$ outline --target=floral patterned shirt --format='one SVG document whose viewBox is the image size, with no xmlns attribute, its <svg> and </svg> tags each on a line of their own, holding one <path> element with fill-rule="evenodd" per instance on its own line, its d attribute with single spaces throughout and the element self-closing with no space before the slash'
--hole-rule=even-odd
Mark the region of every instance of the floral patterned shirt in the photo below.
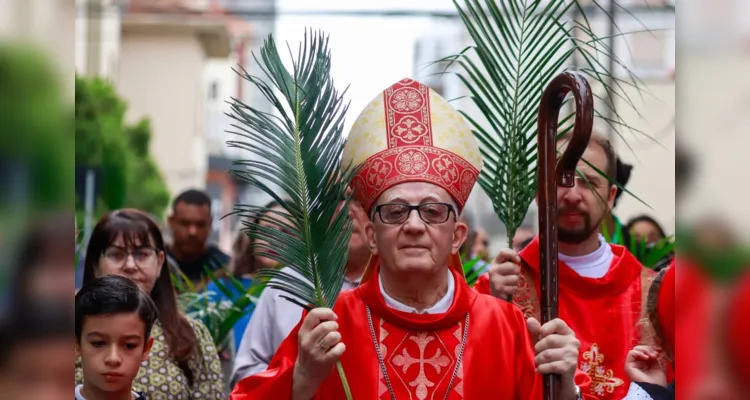
<svg viewBox="0 0 750 400">
<path fill-rule="evenodd" d="M 202 322 L 188 318 L 198 340 L 198 344 L 201 352 L 199 356 L 193 358 L 188 364 L 193 372 L 194 380 L 192 387 L 188 387 L 186 376 L 176 363 L 168 354 L 168 350 L 164 334 L 159 321 L 154 324 L 151 334 L 154 339 L 152 347 L 147 360 L 143 362 L 136 378 L 133 383 L 133 390 L 144 393 L 149 400 L 166 400 L 225 399 L 225 385 L 222 374 L 222 367 L 210 333 Z M 83 376 L 80 357 L 75 360 L 75 378 L 76 384 L 82 384 Z"/>
</svg>

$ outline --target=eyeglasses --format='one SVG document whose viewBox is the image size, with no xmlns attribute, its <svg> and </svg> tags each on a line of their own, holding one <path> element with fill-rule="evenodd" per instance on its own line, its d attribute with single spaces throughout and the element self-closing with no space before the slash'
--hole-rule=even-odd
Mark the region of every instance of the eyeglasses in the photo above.
<svg viewBox="0 0 750 400">
<path fill-rule="evenodd" d="M 158 250 L 152 247 L 145 246 L 136 248 L 131 251 L 129 251 L 121 247 L 113 246 L 107 248 L 103 254 L 106 260 L 117 265 L 125 265 L 127 261 L 128 257 L 132 255 L 134 262 L 140 266 L 151 266 L 155 263 Z"/>
<path fill-rule="evenodd" d="M 440 224 L 447 221 L 451 213 L 455 214 L 455 210 L 451 204 L 443 203 L 425 203 L 417 205 L 400 204 L 396 203 L 378 205 L 375 207 L 373 217 L 376 213 L 384 224 L 401 224 L 407 221 L 412 211 L 416 210 L 423 221 L 428 224 Z"/>
</svg>

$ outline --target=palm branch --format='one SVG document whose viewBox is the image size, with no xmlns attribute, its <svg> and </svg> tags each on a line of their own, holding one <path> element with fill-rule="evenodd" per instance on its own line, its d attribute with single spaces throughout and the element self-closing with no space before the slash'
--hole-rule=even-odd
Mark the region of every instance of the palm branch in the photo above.
<svg viewBox="0 0 750 400">
<path fill-rule="evenodd" d="M 657 270 L 666 266 L 665 264 L 669 262 L 675 250 L 676 245 L 674 236 L 667 237 L 653 244 L 649 244 L 644 240 L 640 240 L 633 236 L 631 236 L 628 243 L 625 243 L 621 225 L 615 224 L 615 232 L 610 234 L 606 224 L 602 222 L 601 229 L 602 234 L 608 243 L 612 243 L 624 246 L 637 258 L 642 265 L 648 268 Z"/>
<path fill-rule="evenodd" d="M 627 69 L 616 55 L 609 55 L 605 37 L 600 37 L 590 28 L 582 0 L 507 0 L 500 2 L 489 0 L 464 0 L 462 5 L 453 0 L 459 15 L 475 43 L 458 54 L 438 61 L 458 64 L 460 70 L 456 74 L 469 91 L 471 99 L 484 116 L 486 123 L 461 112 L 472 127 L 484 160 L 484 165 L 478 182 L 491 200 L 496 213 L 507 228 L 509 247 L 536 194 L 537 132 L 537 109 L 545 86 L 556 75 L 571 68 L 565 66 L 573 56 L 583 59 L 583 66 L 576 69 L 605 92 L 605 96 L 594 94 L 603 106 L 611 109 L 611 117 L 607 117 L 595 110 L 596 116 L 614 129 L 620 136 L 623 129 L 643 133 L 628 126 L 608 99 L 619 98 L 635 109 L 632 100 L 622 89 L 627 86 L 642 90 L 640 81 Z M 628 72 L 628 79 L 618 78 L 613 71 L 608 71 L 600 59 L 609 57 Z M 572 113 L 561 120 L 559 132 L 564 136 L 572 127 Z M 580 11 L 583 21 L 572 20 L 569 16 L 574 7 Z M 609 177 L 602 171 L 596 170 L 623 190 L 613 177 Z M 574 28 L 583 34 L 574 35 Z M 607 13 L 595 0 L 595 5 Z"/>
<path fill-rule="evenodd" d="M 347 184 L 355 171 L 342 163 L 344 117 L 348 107 L 343 98 L 344 92 L 337 91 L 331 76 L 331 56 L 326 35 L 321 32 L 307 32 L 289 71 L 285 68 L 272 36 L 267 39 L 260 50 L 260 59 L 253 55 L 266 80 L 242 70 L 239 75 L 255 86 L 274 107 L 276 115 L 271 115 L 233 98 L 231 104 L 232 131 L 239 139 L 227 143 L 254 155 L 253 159 L 235 162 L 232 172 L 241 180 L 264 191 L 280 204 L 283 212 L 250 205 L 236 205 L 234 211 L 242 219 L 255 243 L 255 253 L 269 258 L 293 270 L 296 275 L 284 269 L 265 269 L 256 274 L 256 279 L 289 295 L 287 299 L 309 310 L 314 307 L 333 307 L 342 287 L 352 227 L 348 216 L 347 203 L 341 211 L 339 204 L 346 195 Z M 351 395 L 340 363 L 338 368 L 348 399 Z M 270 185 L 278 186 L 284 194 L 277 193 Z M 266 227 L 263 222 L 272 224 L 274 228 Z"/>
<path fill-rule="evenodd" d="M 469 285 L 473 287 L 481 274 L 482 270 L 476 268 L 477 264 L 481 261 L 483 261 L 481 256 L 478 256 L 463 263 L 463 268 L 464 274 L 466 281 Z"/>
<path fill-rule="evenodd" d="M 197 281 L 192 281 L 184 272 L 177 263 L 169 263 L 170 275 L 173 285 L 178 293 L 189 292 L 197 293 L 202 291 L 211 280 L 209 274 L 207 274 L 206 270 L 213 271 L 219 276 L 225 276 L 227 271 L 227 265 L 224 265 L 222 261 L 217 258 L 210 258 L 203 266 L 204 272 Z"/>
<path fill-rule="evenodd" d="M 210 268 L 206 266 L 204 271 L 209 280 L 214 284 L 218 293 L 195 287 L 189 280 L 179 279 L 180 284 L 184 286 L 178 295 L 178 300 L 181 310 L 194 319 L 201 320 L 210 332 L 214 343 L 218 349 L 223 349 L 228 345 L 227 340 L 237 321 L 254 310 L 258 300 L 264 288 L 262 284 L 254 285 L 246 289 L 241 282 L 221 270 L 217 273 Z M 224 299 L 220 299 L 219 295 L 223 295 Z"/>
</svg>

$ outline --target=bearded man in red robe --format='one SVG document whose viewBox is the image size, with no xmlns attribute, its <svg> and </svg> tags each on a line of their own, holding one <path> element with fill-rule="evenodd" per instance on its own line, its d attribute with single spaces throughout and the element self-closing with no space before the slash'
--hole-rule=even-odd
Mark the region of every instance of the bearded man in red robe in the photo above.
<svg viewBox="0 0 750 400">
<path fill-rule="evenodd" d="M 376 97 L 358 117 L 349 135 L 344 153 L 345 163 L 362 166 L 352 181 L 353 192 L 371 217 L 365 233 L 373 255 L 358 288 L 342 293 L 333 310 L 320 308 L 304 313 L 301 321 L 281 345 L 266 371 L 240 381 L 233 390 L 231 400 L 260 399 L 345 399 L 343 384 L 332 366 L 340 360 L 354 399 L 400 400 L 405 399 L 542 399 L 542 374 L 561 375 L 561 400 L 573 400 L 588 392 L 589 377 L 576 371 L 579 343 L 573 331 L 560 318 L 541 326 L 535 318 L 527 321 L 519 309 L 492 296 L 479 294 L 466 284 L 458 252 L 467 234 L 467 226 L 457 220 L 483 165 L 471 131 L 461 116 L 440 96 L 419 82 L 404 78 Z"/>
<path fill-rule="evenodd" d="M 650 283 L 654 275 L 653 271 L 644 267 L 625 247 L 607 243 L 599 231 L 603 218 L 612 209 L 617 188 L 597 171 L 602 171 L 611 177 L 615 175 L 616 157 L 609 140 L 597 134 L 592 134 L 589 144 L 577 168 L 585 179 L 578 176 L 573 188 L 557 187 L 558 218 L 559 302 L 559 316 L 569 324 L 581 342 L 579 368 L 591 377 L 590 393 L 600 399 L 611 400 L 622 399 L 626 394 L 630 383 L 624 371 L 625 360 L 629 351 L 641 341 L 641 327 L 645 309 L 645 301 Z M 508 249 L 500 252 L 494 261 L 489 273 L 479 277 L 476 286 L 477 291 L 505 299 L 512 295 L 513 302 L 520 307 L 526 317 L 540 317 L 540 250 L 538 236 L 518 254 Z M 562 146 L 568 141 L 568 135 L 557 143 Z"/>
</svg>

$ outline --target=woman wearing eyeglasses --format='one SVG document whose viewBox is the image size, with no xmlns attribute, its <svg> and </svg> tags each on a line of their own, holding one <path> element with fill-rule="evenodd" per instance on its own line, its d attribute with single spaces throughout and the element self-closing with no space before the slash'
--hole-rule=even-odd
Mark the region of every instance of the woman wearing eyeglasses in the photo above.
<svg viewBox="0 0 750 400">
<path fill-rule="evenodd" d="M 86 254 L 83 277 L 84 284 L 98 277 L 108 275 L 121 275 L 132 280 L 154 300 L 160 315 L 151 333 L 154 340 L 148 360 L 143 362 L 133 385 L 134 389 L 145 394 L 148 398 L 187 399 L 222 399 L 224 392 L 221 365 L 209 332 L 201 322 L 190 319 L 179 311 L 175 293 L 165 255 L 165 244 L 158 226 L 147 214 L 135 209 L 124 209 L 111 212 L 103 217 L 96 225 L 91 235 Z M 80 360 L 76 360 L 76 383 L 80 385 L 82 378 Z"/>
</svg>

